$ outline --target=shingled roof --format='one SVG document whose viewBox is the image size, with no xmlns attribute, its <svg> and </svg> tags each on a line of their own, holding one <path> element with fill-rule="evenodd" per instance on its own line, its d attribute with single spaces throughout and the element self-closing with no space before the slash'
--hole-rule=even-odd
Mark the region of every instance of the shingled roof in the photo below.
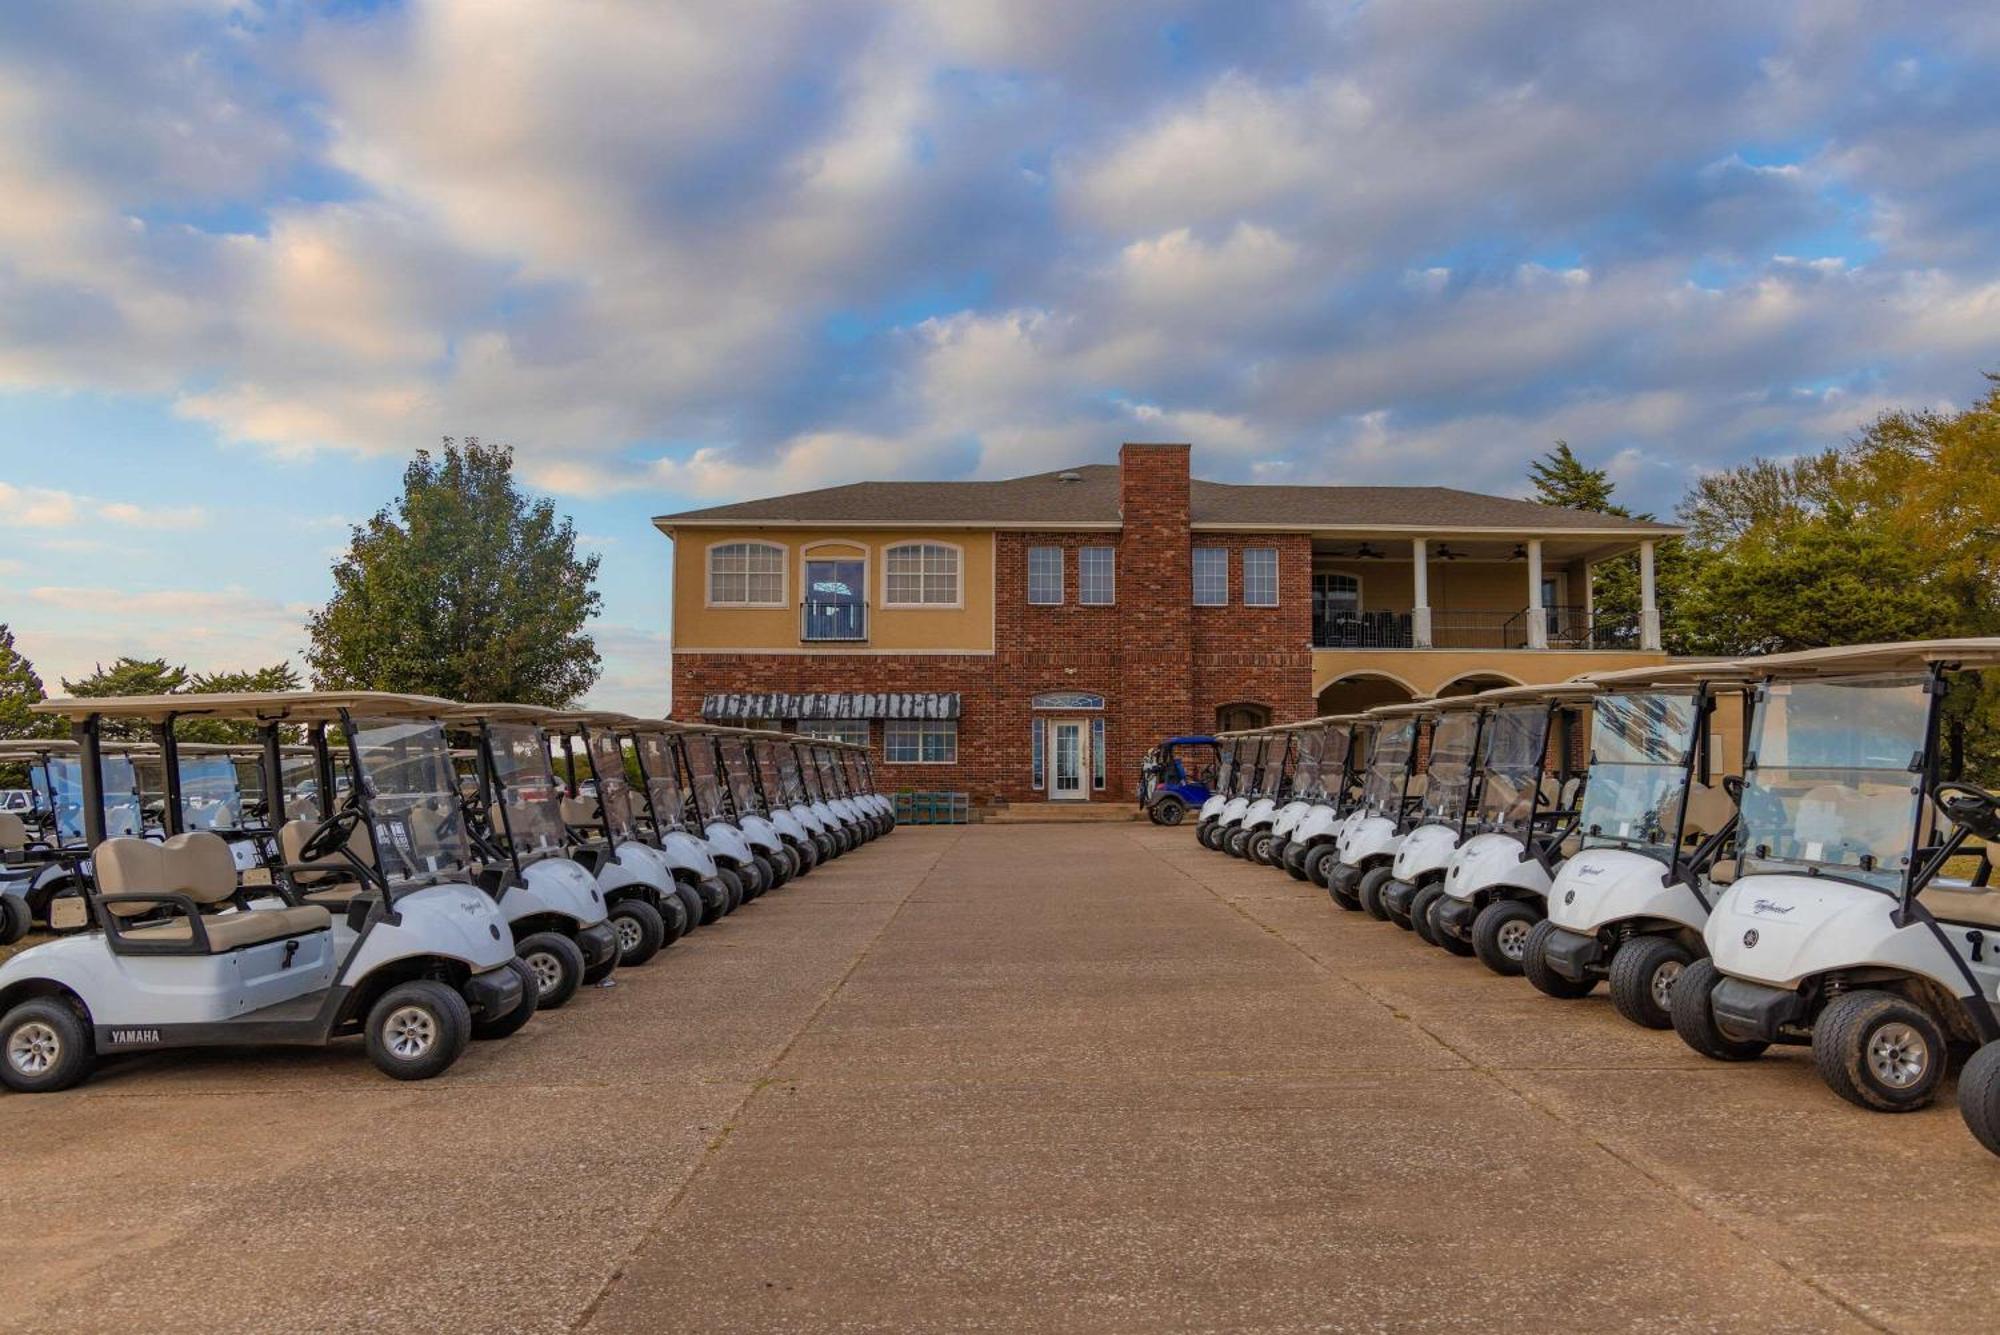
<svg viewBox="0 0 2000 1335">
<path fill-rule="evenodd" d="M 660 528 L 779 524 L 790 525 L 1065 527 L 1117 528 L 1120 523 L 1119 469 L 1115 464 L 1086 466 L 998 481 L 865 482 L 664 515 L 652 521 Z M 1672 535 L 1682 531 L 1676 526 L 1432 486 L 1310 486 L 1225 484 L 1196 479 L 1191 482 L 1191 521 L 1196 527 L 1375 532 L 1408 528 L 1459 532 L 1502 531 L 1508 534 Z"/>
</svg>

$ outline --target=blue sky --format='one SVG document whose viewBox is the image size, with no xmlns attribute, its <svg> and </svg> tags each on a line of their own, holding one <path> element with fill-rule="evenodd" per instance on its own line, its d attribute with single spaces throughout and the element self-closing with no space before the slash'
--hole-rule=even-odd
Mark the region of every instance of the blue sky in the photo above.
<svg viewBox="0 0 2000 1335">
<path fill-rule="evenodd" d="M 1614 472 L 1632 503 L 1666 512 L 1700 470 L 1833 444 L 1884 408 L 1965 403 L 2000 364 L 2000 15 L 1990 6 L 1825 0 L 1745 6 L 1607 6 L 1596 0 L 1307 0 L 1251 6 L 1202 0 L 743 0 L 262 4 L 24 0 L 0 31 L 0 612 L 51 683 L 125 652 L 215 669 L 294 657 L 347 526 L 388 500 L 407 455 L 448 433 L 513 443 L 524 479 L 556 497 L 604 561 L 601 705 L 664 708 L 667 545 L 646 519 L 675 508 L 869 477 L 1005 476 L 1112 457 L 1122 439 L 1192 440 L 1200 473 L 1217 479 L 1439 483 L 1518 492 L 1526 462 L 1559 435 Z"/>
</svg>

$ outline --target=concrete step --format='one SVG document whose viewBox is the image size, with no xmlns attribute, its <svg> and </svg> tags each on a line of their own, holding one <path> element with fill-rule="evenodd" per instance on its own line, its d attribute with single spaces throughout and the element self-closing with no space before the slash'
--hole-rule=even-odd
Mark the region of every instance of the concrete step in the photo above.
<svg viewBox="0 0 2000 1335">
<path fill-rule="evenodd" d="M 1067 803 L 1048 802 L 1044 803 L 1016 803 L 989 809 L 982 818 L 986 823 L 1009 824 L 1037 823 L 1042 824 L 1126 823 L 1143 818 L 1143 813 L 1134 803 L 1090 802 Z"/>
</svg>

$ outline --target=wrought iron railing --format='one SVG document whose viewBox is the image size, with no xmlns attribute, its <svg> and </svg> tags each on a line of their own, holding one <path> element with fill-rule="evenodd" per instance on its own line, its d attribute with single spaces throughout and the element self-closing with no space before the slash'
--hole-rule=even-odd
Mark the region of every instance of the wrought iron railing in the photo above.
<svg viewBox="0 0 2000 1335">
<path fill-rule="evenodd" d="M 1356 612 L 1348 608 L 1330 609 L 1322 607 L 1316 598 L 1313 622 L 1313 645 L 1317 648 L 1410 648 L 1414 643 L 1412 613 L 1405 611 Z"/>
<path fill-rule="evenodd" d="M 868 639 L 868 604 L 860 601 L 839 601 L 807 600 L 801 604 L 800 639 L 809 642 L 862 642 Z"/>
<path fill-rule="evenodd" d="M 1515 649 L 1527 647 L 1527 627 L 1522 613 L 1476 609 L 1433 608 L 1431 612 L 1432 647 L 1448 649 Z"/>
<path fill-rule="evenodd" d="M 1530 609 L 1506 610 L 1434 608 L 1430 611 L 1431 632 L 1429 648 L 1525 650 L 1530 647 Z M 1378 611 L 1356 612 L 1346 607 L 1328 608 L 1315 599 L 1312 646 L 1323 649 L 1415 648 L 1414 617 L 1410 611 Z M 1611 616 L 1579 606 L 1551 606 L 1540 609 L 1548 648 L 1610 650 L 1639 648 L 1641 641 L 1639 619 L 1632 615 Z"/>
</svg>

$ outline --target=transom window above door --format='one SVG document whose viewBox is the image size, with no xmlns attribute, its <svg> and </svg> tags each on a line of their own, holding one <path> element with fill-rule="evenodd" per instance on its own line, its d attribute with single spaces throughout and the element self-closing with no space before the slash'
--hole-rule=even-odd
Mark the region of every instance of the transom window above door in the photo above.
<svg viewBox="0 0 2000 1335">
<path fill-rule="evenodd" d="M 958 548 L 940 543 L 907 543 L 888 548 L 885 554 L 885 578 L 884 603 L 889 606 L 957 606 L 960 602 L 961 555 Z"/>
<path fill-rule="evenodd" d="M 735 606 L 784 606 L 785 549 L 777 545 L 753 542 L 714 545 L 708 549 L 708 600 L 712 605 Z"/>
</svg>

